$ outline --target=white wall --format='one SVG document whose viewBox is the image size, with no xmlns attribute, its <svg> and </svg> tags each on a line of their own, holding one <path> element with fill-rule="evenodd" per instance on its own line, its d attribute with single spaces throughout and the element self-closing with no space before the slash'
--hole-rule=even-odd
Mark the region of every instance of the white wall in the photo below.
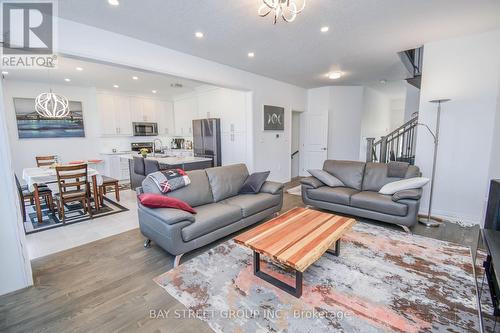
<svg viewBox="0 0 500 333">
<path fill-rule="evenodd" d="M 361 122 L 363 110 L 363 92 L 364 88 L 360 86 L 330 86 L 311 89 L 308 90 L 308 105 L 307 112 L 301 116 L 301 124 L 306 123 L 305 118 L 309 115 L 321 115 L 328 117 L 327 156 L 328 159 L 358 160 L 360 148 L 361 126 Z M 309 169 L 306 154 L 301 154 L 300 171 L 300 175 L 307 176 L 308 174 L 305 169 Z M 306 136 L 312 134 L 306 132 L 306 126 L 301 126 L 301 148 L 307 139 Z M 313 164 L 318 168 L 318 163 Z"/>
<path fill-rule="evenodd" d="M 361 127 L 363 111 L 363 96 L 364 88 L 361 86 L 335 86 L 330 88 L 329 124 L 328 141 L 328 158 L 340 160 L 355 160 L 359 159 L 360 149 Z"/>
<path fill-rule="evenodd" d="M 391 99 L 390 102 L 390 131 L 392 131 L 396 129 L 405 123 L 404 117 L 405 115 L 405 100 L 404 98 L 402 99 Z"/>
<path fill-rule="evenodd" d="M 292 159 L 291 174 L 292 178 L 299 176 L 300 162 L 300 156 L 301 152 L 300 145 L 300 112 L 292 112 L 292 118 L 291 149 L 292 155 L 296 150 L 300 152 Z"/>
<path fill-rule="evenodd" d="M 0 81 L 0 177 L 2 180 L 2 191 L 0 191 L 0 211 L 2 215 L 0 226 L 0 265 L 1 269 L 0 290 L 0 295 L 29 286 L 33 283 L 30 263 L 25 246 L 25 237 L 23 228 L 22 219 L 17 193 L 12 172 L 12 156 L 10 150 L 7 128 L 6 116 L 2 91 L 2 81 Z"/>
<path fill-rule="evenodd" d="M 434 214 L 477 223 L 482 222 L 483 214 L 490 174 L 494 174 L 490 168 L 496 165 L 492 160 L 498 153 L 493 144 L 493 139 L 498 140 L 498 135 L 494 135 L 498 106 L 500 59 L 500 31 L 485 33 L 426 44 L 424 48 L 424 58 L 420 105 L 420 122 L 428 124 L 431 128 L 435 128 L 436 106 L 427 101 L 438 98 L 449 98 L 453 100 L 443 105 L 441 124 L 433 208 Z M 424 176 L 430 177 L 432 164 L 433 144 L 431 136 L 421 129 L 417 138 L 416 164 L 421 167 Z M 423 213 L 428 205 L 429 185 L 425 189 L 421 210 Z"/>
<path fill-rule="evenodd" d="M 247 135 L 252 153 L 247 163 L 250 170 L 271 170 L 270 179 L 278 181 L 286 181 L 290 179 L 290 134 L 291 110 L 305 110 L 306 102 L 306 90 L 302 88 L 206 60 L 118 34 L 62 19 L 58 21 L 59 51 L 63 53 L 78 56 L 129 66 L 206 82 L 210 84 L 230 88 L 251 91 L 253 117 L 249 123 L 253 130 Z M 287 126 L 277 139 L 274 132 L 263 132 L 263 107 L 266 104 L 285 107 L 285 119 Z"/>
<path fill-rule="evenodd" d="M 405 101 L 404 122 L 405 122 L 409 121 L 412 117 L 412 113 L 413 114 L 419 111 L 420 101 L 420 89 L 417 88 L 413 86 L 408 83 L 406 83 L 406 96 Z"/>
<path fill-rule="evenodd" d="M 369 87 L 365 87 L 363 98 L 363 110 L 361 122 L 361 139 L 359 143 L 360 145 L 359 159 L 363 161 L 366 160 L 366 138 L 375 138 L 377 142 L 380 137 L 389 133 L 391 126 L 391 101 L 389 97 Z"/>
</svg>

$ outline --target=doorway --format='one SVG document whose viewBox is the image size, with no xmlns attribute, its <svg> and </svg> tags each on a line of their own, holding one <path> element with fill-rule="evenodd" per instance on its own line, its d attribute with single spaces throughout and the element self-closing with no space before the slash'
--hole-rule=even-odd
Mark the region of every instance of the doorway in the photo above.
<svg viewBox="0 0 500 333">
<path fill-rule="evenodd" d="M 299 176 L 300 166 L 300 112 L 296 111 L 292 111 L 292 121 L 291 144 L 291 176 L 292 180 Z"/>
</svg>

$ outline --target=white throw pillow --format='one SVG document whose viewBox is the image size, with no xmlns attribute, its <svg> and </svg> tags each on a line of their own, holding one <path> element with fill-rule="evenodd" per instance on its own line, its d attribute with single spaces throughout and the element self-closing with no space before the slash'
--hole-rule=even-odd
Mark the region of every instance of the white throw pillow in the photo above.
<svg viewBox="0 0 500 333">
<path fill-rule="evenodd" d="M 379 190 L 379 193 L 388 195 L 392 195 L 397 192 L 402 190 L 413 189 L 417 189 L 422 187 L 428 183 L 430 179 L 423 177 L 413 177 L 415 178 L 410 178 L 392 182 L 385 185 Z"/>
<path fill-rule="evenodd" d="M 323 170 L 317 169 L 310 169 L 312 170 L 308 170 L 308 171 L 311 175 L 330 187 L 341 187 L 345 186 L 343 182 L 338 179 L 338 178 Z"/>
</svg>

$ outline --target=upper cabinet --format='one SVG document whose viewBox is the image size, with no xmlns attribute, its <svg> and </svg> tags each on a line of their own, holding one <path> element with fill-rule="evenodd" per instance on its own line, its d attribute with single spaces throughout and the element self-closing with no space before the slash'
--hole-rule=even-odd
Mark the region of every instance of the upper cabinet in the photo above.
<svg viewBox="0 0 500 333">
<path fill-rule="evenodd" d="M 154 122 L 158 123 L 158 127 L 159 135 L 174 135 L 174 120 L 172 103 L 170 102 L 155 99 L 99 92 L 97 95 L 97 107 L 100 117 L 101 131 L 101 135 L 106 136 L 133 136 L 132 122 Z"/>
<path fill-rule="evenodd" d="M 158 123 L 158 127 L 159 135 L 163 135 L 170 136 L 175 135 L 174 118 L 174 113 L 173 106 L 172 102 L 156 100 L 155 103 L 156 118 Z"/>
<path fill-rule="evenodd" d="M 132 118 L 133 122 L 157 122 L 156 101 L 156 100 L 148 98 L 138 97 L 131 97 Z"/>
<path fill-rule="evenodd" d="M 114 95 L 101 93 L 97 93 L 97 107 L 100 117 L 101 134 L 105 136 L 128 136 L 132 135 L 131 112 L 129 96 Z"/>
<path fill-rule="evenodd" d="M 184 98 L 174 101 L 174 111 L 175 135 L 180 136 L 192 136 L 192 119 L 198 119 L 197 112 L 197 104 L 196 95 L 191 97 Z"/>
</svg>

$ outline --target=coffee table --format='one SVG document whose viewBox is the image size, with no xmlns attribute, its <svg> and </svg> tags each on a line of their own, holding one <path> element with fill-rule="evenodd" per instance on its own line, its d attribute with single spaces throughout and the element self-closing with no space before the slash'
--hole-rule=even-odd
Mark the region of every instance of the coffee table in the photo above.
<svg viewBox="0 0 500 333">
<path fill-rule="evenodd" d="M 287 292 L 298 298 L 302 296 L 302 278 L 303 272 L 326 252 L 339 256 L 340 252 L 340 238 L 356 223 L 355 219 L 340 216 L 311 209 L 297 207 L 273 219 L 237 236 L 234 241 L 253 250 L 253 256 L 254 274 L 262 279 Z M 295 272 L 295 286 L 291 286 L 280 280 L 263 272 L 260 268 L 260 255 L 263 255 Z M 330 248 L 335 244 L 334 250 Z"/>
</svg>

